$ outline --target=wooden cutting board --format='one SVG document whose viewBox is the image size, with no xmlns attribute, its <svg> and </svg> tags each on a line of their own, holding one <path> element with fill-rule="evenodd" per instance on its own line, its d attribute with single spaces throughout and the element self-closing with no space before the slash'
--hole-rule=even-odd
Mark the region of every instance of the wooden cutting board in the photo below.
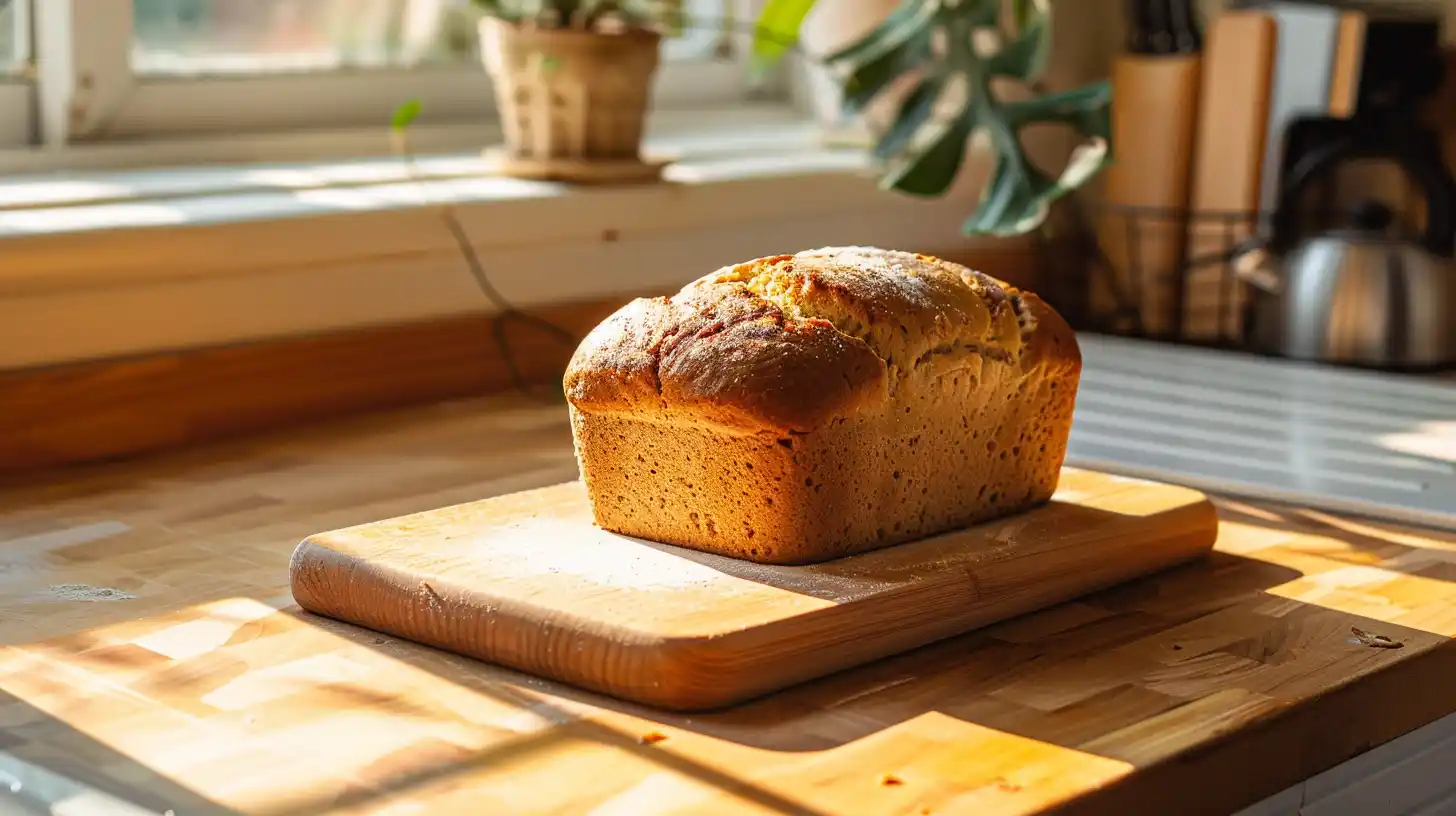
<svg viewBox="0 0 1456 816">
<path fill-rule="evenodd" d="M 572 482 L 315 535 L 298 545 L 290 566 L 292 592 L 299 605 L 311 612 L 633 701 L 681 711 L 721 707 L 1065 600 L 1201 556 L 1216 540 L 1216 512 L 1203 495 L 1193 490 L 1067 468 L 1053 502 L 1019 516 L 811 567 L 766 566 L 610 534 L 593 525 L 583 485 Z"/>
</svg>

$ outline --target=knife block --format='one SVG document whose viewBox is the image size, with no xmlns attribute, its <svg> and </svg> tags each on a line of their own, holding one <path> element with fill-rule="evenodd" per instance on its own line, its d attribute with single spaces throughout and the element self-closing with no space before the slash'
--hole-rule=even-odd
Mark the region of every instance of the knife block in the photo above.
<svg viewBox="0 0 1456 816">
<path fill-rule="evenodd" d="M 1122 55 L 1113 64 L 1112 146 L 1115 158 L 1106 173 L 1104 205 L 1098 224 L 1099 241 L 1107 259 L 1111 280 L 1097 283 L 1091 293 L 1093 309 L 1105 313 L 1114 296 L 1108 284 L 1115 284 L 1135 308 L 1148 336 L 1167 336 L 1176 329 L 1179 291 L 1178 281 L 1184 258 L 1187 234 L 1187 212 L 1202 63 L 1198 54 Z"/>
</svg>

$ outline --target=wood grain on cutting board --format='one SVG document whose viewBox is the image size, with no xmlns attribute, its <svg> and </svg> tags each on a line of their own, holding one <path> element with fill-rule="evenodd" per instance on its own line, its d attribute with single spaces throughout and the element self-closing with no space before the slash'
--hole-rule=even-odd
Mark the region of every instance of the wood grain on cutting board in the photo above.
<svg viewBox="0 0 1456 816">
<path fill-rule="evenodd" d="M 572 482 L 312 536 L 298 546 L 289 568 L 293 596 L 308 611 L 626 699 L 668 708 L 695 710 L 724 706 L 1062 601 L 1200 556 L 1215 543 L 1217 520 L 1213 506 L 1197 491 L 1067 468 L 1057 498 L 1040 509 L 956 532 L 809 567 L 767 566 L 618 536 L 594 527 L 584 486 Z"/>
<path fill-rule="evenodd" d="M 1119 289 L 1139 312 L 1145 332 L 1153 336 L 1171 335 L 1177 325 L 1178 278 L 1186 244 L 1191 161 L 1198 108 L 1201 56 L 1196 54 L 1173 55 L 1123 55 L 1114 60 L 1112 78 L 1114 93 L 1112 136 L 1115 158 L 1106 175 L 1105 199 L 1109 206 L 1099 222 L 1100 241 Z M 1098 291 L 1096 308 L 1103 313 L 1114 302 L 1111 291 Z"/>
<path fill-rule="evenodd" d="M 1182 335 L 1193 340 L 1217 340 L 1233 328 L 1231 285 L 1224 263 L 1197 264 L 1199 259 L 1221 254 L 1252 235 L 1260 199 L 1261 168 L 1266 150 L 1266 133 L 1278 36 L 1277 22 L 1269 14 L 1258 11 L 1230 11 L 1214 18 L 1207 31 L 1198 130 L 1196 137 L 1190 207 L 1195 216 L 1189 231 L 1188 254 L 1192 266 L 1185 278 Z M 1227 220 L 1214 216 L 1228 213 Z"/>
</svg>

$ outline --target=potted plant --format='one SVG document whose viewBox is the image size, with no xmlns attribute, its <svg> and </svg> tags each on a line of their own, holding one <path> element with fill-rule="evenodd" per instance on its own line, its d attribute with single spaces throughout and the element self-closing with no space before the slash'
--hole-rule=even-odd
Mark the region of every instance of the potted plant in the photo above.
<svg viewBox="0 0 1456 816">
<path fill-rule="evenodd" d="M 623 181 L 657 177 L 661 165 L 643 161 L 640 150 L 662 36 L 657 24 L 657 7 L 646 0 L 474 0 L 484 14 L 479 25 L 482 61 L 492 81 L 505 135 L 500 171 L 511 175 L 578 181 Z"/>
<path fill-rule="evenodd" d="M 873 156 L 885 167 L 881 186 L 914 195 L 937 196 L 945 192 L 959 173 L 971 136 L 984 135 L 996 162 L 976 209 L 963 225 L 966 234 L 1021 235 L 1043 226 L 1054 201 L 1092 179 L 1110 159 L 1111 89 L 1106 81 L 1053 93 L 1036 93 L 1051 48 L 1051 0 L 960 0 L 901 0 L 883 21 L 861 38 L 833 52 L 815 57 L 837 75 L 846 114 L 857 115 L 892 88 L 904 88 L 892 118 L 874 134 Z M 814 0 L 767 0 L 754 31 L 753 55 L 760 71 L 777 62 L 794 49 Z M 1082 141 L 1058 174 L 1044 173 L 1028 159 L 1021 140 L 1022 129 L 1047 122 L 1070 126 Z M 1020 98 L 1002 98 L 1009 83 Z"/>
</svg>

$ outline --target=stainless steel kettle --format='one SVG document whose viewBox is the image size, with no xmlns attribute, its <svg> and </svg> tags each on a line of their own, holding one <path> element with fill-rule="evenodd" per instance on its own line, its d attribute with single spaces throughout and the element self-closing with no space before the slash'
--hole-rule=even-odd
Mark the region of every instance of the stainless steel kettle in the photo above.
<svg viewBox="0 0 1456 816">
<path fill-rule="evenodd" d="M 1252 338 L 1261 350 L 1295 359 L 1394 369 L 1444 368 L 1456 361 L 1456 273 L 1449 259 L 1419 244 L 1391 236 L 1388 231 L 1393 218 L 1390 209 L 1372 200 L 1357 207 L 1351 227 L 1327 232 L 1298 242 L 1282 257 L 1259 251 L 1240 258 L 1236 266 L 1243 278 L 1263 291 L 1254 304 Z"/>
</svg>

